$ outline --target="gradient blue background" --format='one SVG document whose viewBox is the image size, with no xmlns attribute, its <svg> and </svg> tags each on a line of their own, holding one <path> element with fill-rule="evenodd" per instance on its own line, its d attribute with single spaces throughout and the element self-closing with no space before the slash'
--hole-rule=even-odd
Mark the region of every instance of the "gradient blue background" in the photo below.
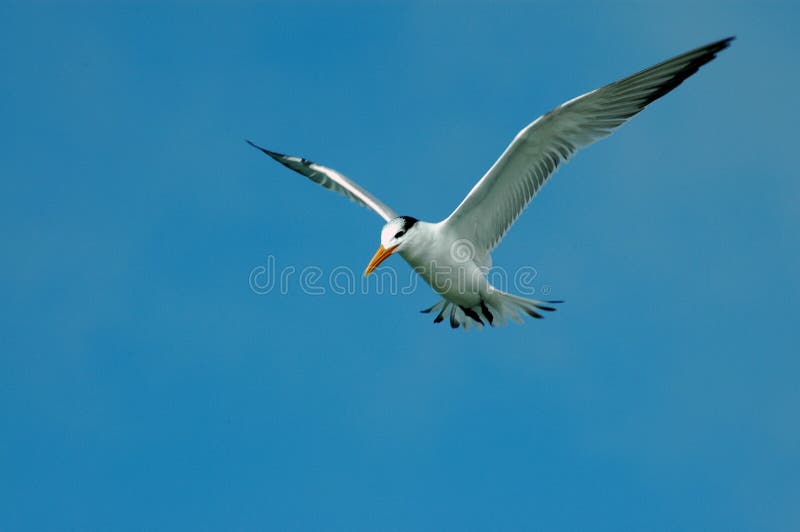
<svg viewBox="0 0 800 532">
<path fill-rule="evenodd" d="M 2 318 L 0 330 L 0 530 L 41 530 L 800 530 L 800 401 L 798 344 L 800 183 L 796 167 L 799 10 L 789 3 L 718 5 L 696 2 L 666 6 L 599 2 L 589 4 L 392 6 L 307 4 L 162 7 L 4 3 L 0 10 L 0 207 Z M 547 320 L 478 333 L 453 332 L 417 312 L 438 299 L 424 286 L 411 295 L 307 295 L 294 283 L 287 294 L 255 295 L 248 286 L 248 274 L 273 254 L 280 265 L 363 268 L 377 245 L 382 220 L 287 171 L 243 143 L 244 138 L 327 164 L 353 177 L 402 213 L 436 221 L 449 213 L 523 125 L 564 100 L 679 53 L 733 33 L 739 39 L 714 62 L 605 141 L 583 152 L 552 179 L 495 253 L 495 265 L 537 268 L 537 284 L 567 302 Z"/>
</svg>

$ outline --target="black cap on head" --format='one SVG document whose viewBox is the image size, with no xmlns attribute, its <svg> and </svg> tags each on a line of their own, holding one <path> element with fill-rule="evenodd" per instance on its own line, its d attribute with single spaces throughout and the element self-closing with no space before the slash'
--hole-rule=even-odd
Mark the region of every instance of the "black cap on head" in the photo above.
<svg viewBox="0 0 800 532">
<path fill-rule="evenodd" d="M 399 216 L 398 218 L 402 220 L 403 222 L 403 229 L 407 231 L 409 229 L 420 220 L 410 216 Z"/>
</svg>

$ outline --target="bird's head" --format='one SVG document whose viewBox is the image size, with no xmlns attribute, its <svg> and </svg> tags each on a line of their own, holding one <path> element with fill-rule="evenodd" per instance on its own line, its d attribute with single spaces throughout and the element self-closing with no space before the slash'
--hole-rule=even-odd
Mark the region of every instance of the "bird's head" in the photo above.
<svg viewBox="0 0 800 532">
<path fill-rule="evenodd" d="M 393 219 L 386 223 L 381 232 L 381 244 L 366 268 L 364 275 L 368 275 L 393 253 L 400 250 L 413 236 L 417 219 L 409 216 L 401 216 Z"/>
</svg>

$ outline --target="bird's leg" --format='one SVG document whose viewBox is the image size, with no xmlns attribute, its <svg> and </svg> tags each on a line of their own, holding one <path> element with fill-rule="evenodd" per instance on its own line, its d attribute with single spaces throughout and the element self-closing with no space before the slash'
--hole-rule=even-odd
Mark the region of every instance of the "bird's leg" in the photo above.
<svg viewBox="0 0 800 532">
<path fill-rule="evenodd" d="M 470 308 L 462 306 L 460 306 L 460 307 L 468 317 L 481 324 L 482 325 L 484 325 L 484 323 L 476 312 Z"/>
<path fill-rule="evenodd" d="M 480 304 L 482 313 L 486 318 L 491 326 L 493 326 L 493 315 L 488 308 L 483 300 L 481 300 Z"/>
</svg>

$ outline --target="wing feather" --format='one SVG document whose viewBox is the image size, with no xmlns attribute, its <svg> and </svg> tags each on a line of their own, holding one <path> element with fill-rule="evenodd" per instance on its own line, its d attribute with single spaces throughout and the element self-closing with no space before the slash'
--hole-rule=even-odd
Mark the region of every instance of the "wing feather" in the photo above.
<svg viewBox="0 0 800 532">
<path fill-rule="evenodd" d="M 311 180 L 329 190 L 336 192 L 357 203 L 374 211 L 387 221 L 397 217 L 395 212 L 373 195 L 345 176 L 334 170 L 300 157 L 286 155 L 268 150 L 248 140 L 246 142 L 285 166 L 305 176 Z"/>
<path fill-rule="evenodd" d="M 489 170 L 478 182 L 463 201 L 443 223 L 456 237 L 471 239 L 479 257 L 488 254 L 499 242 L 527 205 L 561 163 L 569 159 L 580 149 L 611 134 L 613 130 L 644 109 L 647 105 L 671 91 L 705 64 L 715 58 L 717 53 L 728 47 L 733 36 L 690 51 L 603 87 L 572 99 L 537 119 L 522 130 Z"/>
</svg>

